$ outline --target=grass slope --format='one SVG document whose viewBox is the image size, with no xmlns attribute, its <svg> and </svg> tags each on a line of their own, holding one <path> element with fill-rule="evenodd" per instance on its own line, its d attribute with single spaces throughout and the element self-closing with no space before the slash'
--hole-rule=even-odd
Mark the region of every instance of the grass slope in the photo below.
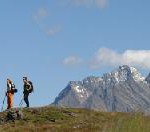
<svg viewBox="0 0 150 132">
<path fill-rule="evenodd" d="M 37 108 L 23 109 L 24 118 L 21 120 L 16 120 L 15 122 L 11 122 L 5 123 L 2 125 L 0 125 L 0 132 L 60 132 L 79 132 L 77 131 L 86 132 L 150 132 L 150 117 L 147 117 L 141 114 L 135 113 L 114 113 L 98 112 L 85 109 L 79 109 L 63 108 L 47 107 L 43 107 L 41 108 Z M 0 118 L 1 118 L 7 114 L 4 112 L 0 114 Z"/>
</svg>

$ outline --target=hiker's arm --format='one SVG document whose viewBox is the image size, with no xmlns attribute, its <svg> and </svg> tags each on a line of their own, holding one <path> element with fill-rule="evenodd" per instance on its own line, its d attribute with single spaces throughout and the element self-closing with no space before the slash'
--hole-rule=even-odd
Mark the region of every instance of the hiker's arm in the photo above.
<svg viewBox="0 0 150 132">
<path fill-rule="evenodd" d="M 27 83 L 28 87 L 27 91 L 31 90 L 31 84 L 29 83 Z"/>
<path fill-rule="evenodd" d="M 6 91 L 5 93 L 7 97 L 8 96 L 8 92 L 10 91 Z"/>
</svg>

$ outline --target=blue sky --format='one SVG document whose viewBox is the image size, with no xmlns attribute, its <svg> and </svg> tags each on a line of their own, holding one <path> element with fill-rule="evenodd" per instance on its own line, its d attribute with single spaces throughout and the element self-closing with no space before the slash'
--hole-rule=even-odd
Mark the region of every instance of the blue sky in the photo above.
<svg viewBox="0 0 150 132">
<path fill-rule="evenodd" d="M 19 91 L 15 96 L 14 103 L 16 107 L 18 105 L 22 96 L 22 84 L 23 86 L 22 77 L 27 75 L 33 83 L 36 91 L 30 96 L 31 106 L 43 106 L 52 103 L 60 91 L 72 80 L 81 80 L 86 77 L 91 75 L 96 76 L 102 76 L 103 73 L 108 72 L 120 65 L 126 64 L 138 67 L 142 71 L 149 71 L 150 67 L 150 44 L 150 7 L 149 9 L 150 1 L 148 0 L 127 0 L 123 1 L 119 0 L 31 0 L 22 1 L 18 0 L 6 0 L 0 2 L 0 61 L 1 59 L 0 68 L 0 88 L 1 90 L 0 99 L 3 100 L 6 87 L 6 79 L 11 77 Z"/>
</svg>

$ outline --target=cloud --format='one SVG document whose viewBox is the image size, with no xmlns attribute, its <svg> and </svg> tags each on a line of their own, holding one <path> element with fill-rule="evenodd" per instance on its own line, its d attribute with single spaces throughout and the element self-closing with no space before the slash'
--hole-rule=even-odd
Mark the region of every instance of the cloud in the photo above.
<svg viewBox="0 0 150 132">
<path fill-rule="evenodd" d="M 107 7 L 109 2 L 107 1 L 109 0 L 95 0 L 96 5 L 101 8 L 103 8 Z"/>
<path fill-rule="evenodd" d="M 44 32 L 47 36 L 51 37 L 57 34 L 62 31 L 62 30 L 61 26 L 59 26 L 52 24 L 55 26 L 50 26 L 53 25 L 48 22 L 50 18 L 51 17 L 49 12 L 48 11 L 45 7 L 40 7 L 34 15 L 34 19 L 40 30 L 40 31 Z M 52 28 L 49 28 L 50 27 Z"/>
<path fill-rule="evenodd" d="M 111 67 L 115 66 L 122 65 L 136 66 L 142 68 L 142 69 L 146 69 L 150 70 L 150 50 L 127 50 L 122 53 L 119 53 L 113 50 L 106 48 L 100 48 L 96 53 L 92 59 L 91 59 L 90 63 L 90 67 L 93 69 L 97 69 L 107 66 L 113 66 Z"/>
<path fill-rule="evenodd" d="M 69 3 L 79 6 L 91 7 L 95 7 L 93 6 L 100 8 L 104 8 L 108 6 L 109 0 L 65 0 L 69 2 L 67 3 Z"/>
<path fill-rule="evenodd" d="M 35 15 L 34 14 L 34 19 L 37 21 L 44 19 L 44 18 L 48 17 L 49 14 L 48 13 L 47 9 L 43 7 L 40 7 L 37 11 Z"/>
<path fill-rule="evenodd" d="M 49 37 L 50 35 L 50 37 L 55 35 L 62 31 L 62 28 L 60 26 L 56 26 L 49 29 L 46 29 L 45 32 Z"/>
<path fill-rule="evenodd" d="M 72 56 L 68 57 L 63 60 L 63 64 L 66 66 L 76 66 L 82 64 L 83 60 L 80 58 L 75 56 Z"/>
</svg>

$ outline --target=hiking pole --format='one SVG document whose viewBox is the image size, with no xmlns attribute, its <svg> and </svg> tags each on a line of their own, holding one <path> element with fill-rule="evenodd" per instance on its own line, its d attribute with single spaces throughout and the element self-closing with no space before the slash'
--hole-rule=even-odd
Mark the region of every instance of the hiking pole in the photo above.
<svg viewBox="0 0 150 132">
<path fill-rule="evenodd" d="M 23 96 L 19 104 L 20 108 L 22 106 L 24 97 Z"/>
<path fill-rule="evenodd" d="M 19 104 L 20 108 L 21 107 L 23 103 L 23 99 L 22 98 Z"/>
<path fill-rule="evenodd" d="M 2 106 L 1 111 L 3 111 L 4 101 L 5 103 L 6 94 L 5 97 L 4 97 Z"/>
</svg>

